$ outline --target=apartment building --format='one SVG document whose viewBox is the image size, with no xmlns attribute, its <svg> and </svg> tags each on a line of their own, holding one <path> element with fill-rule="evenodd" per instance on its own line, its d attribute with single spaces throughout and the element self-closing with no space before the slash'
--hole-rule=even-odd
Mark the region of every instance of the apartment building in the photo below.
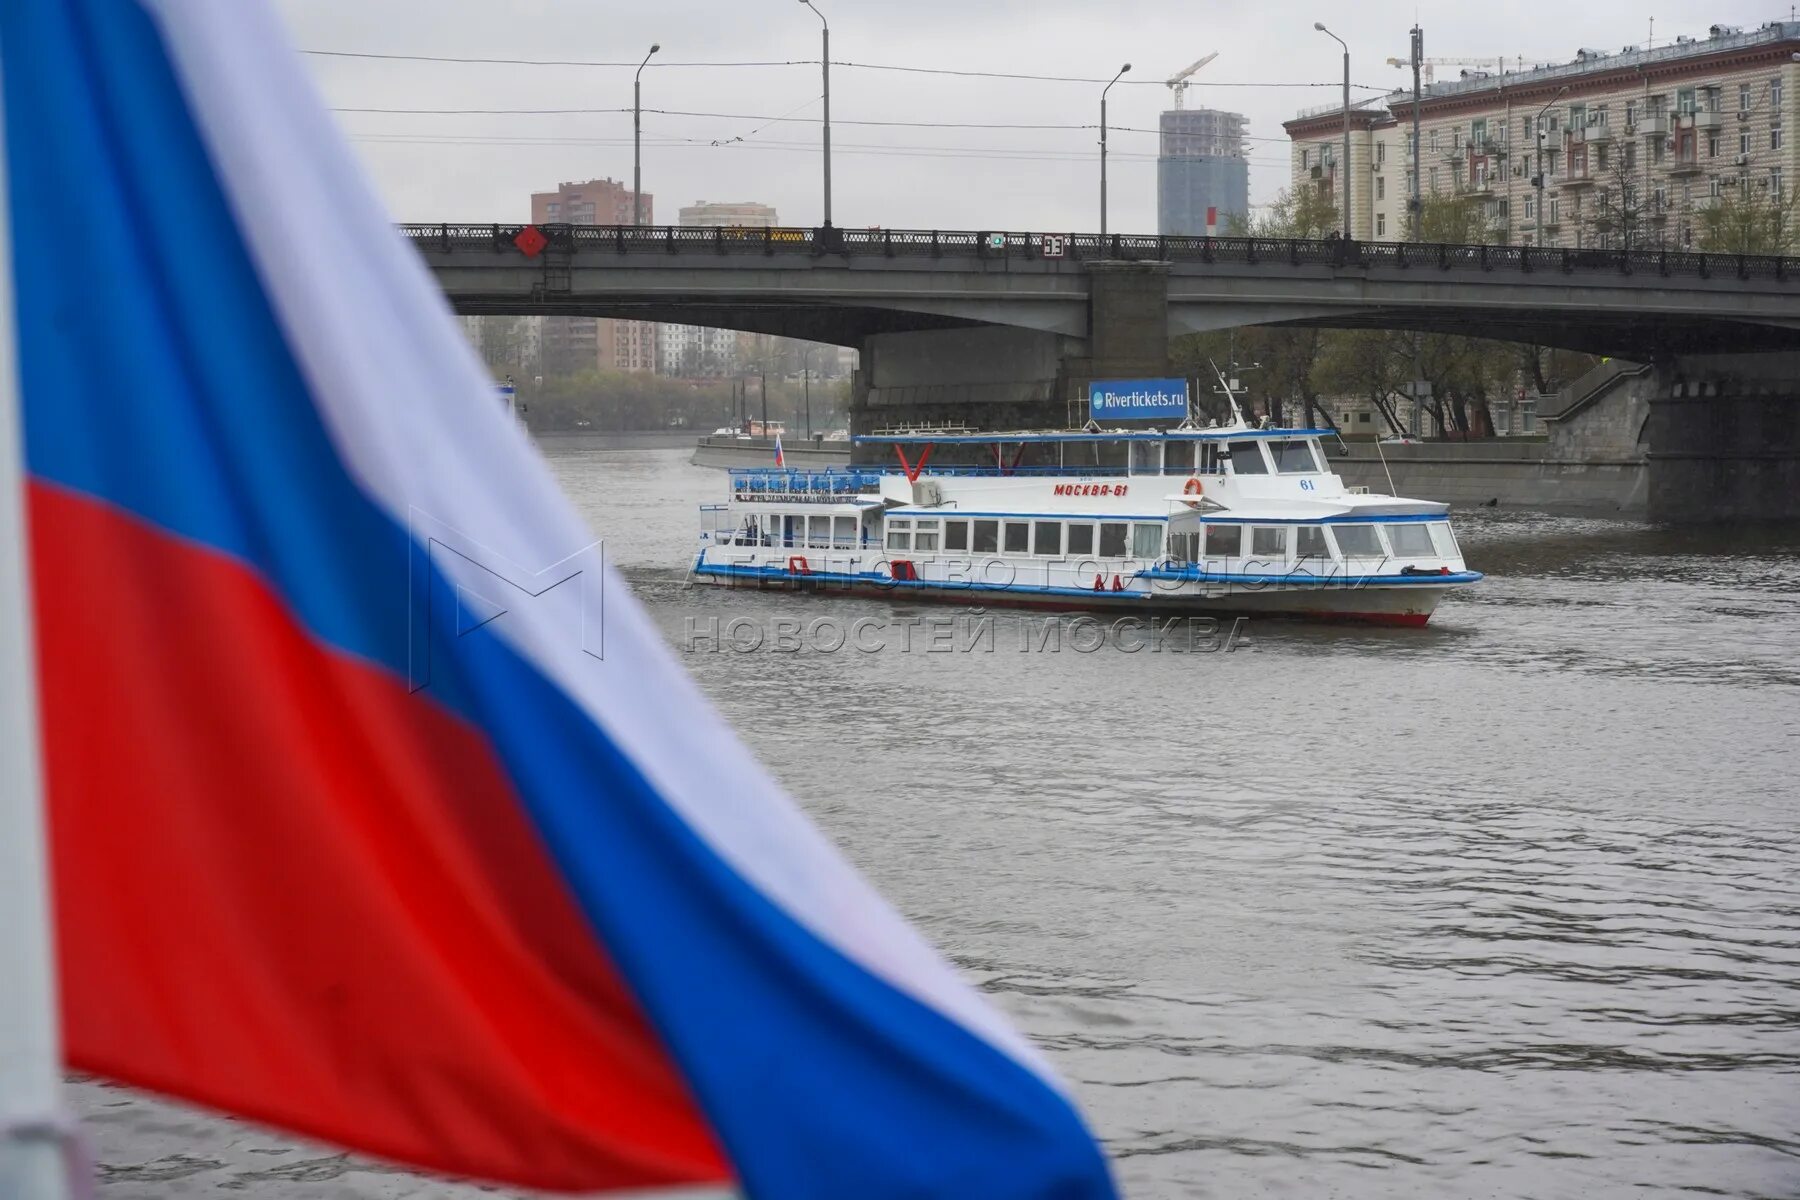
<svg viewBox="0 0 1800 1200">
<path fill-rule="evenodd" d="M 1408 199 L 1416 163 L 1421 194 L 1466 196 L 1476 201 L 1495 241 L 1573 247 L 1689 246 L 1703 211 L 1737 193 L 1784 198 L 1800 170 L 1800 150 L 1794 140 L 1796 86 L 1800 86 L 1800 22 L 1772 22 L 1752 31 L 1714 25 L 1706 38 L 1682 38 L 1661 47 L 1579 51 L 1571 62 L 1500 73 L 1464 72 L 1464 79 L 1431 83 L 1418 102 L 1419 152 L 1411 145 L 1415 103 L 1409 89 L 1352 108 L 1351 162 L 1343 169 L 1341 106 L 1309 110 L 1283 125 L 1291 139 L 1293 187 L 1314 187 L 1338 202 L 1346 177 L 1353 196 L 1350 237 L 1393 241 L 1407 236 Z"/>
<path fill-rule="evenodd" d="M 573 317 L 546 317 L 542 329 L 542 358 L 546 372 L 559 374 L 591 369 L 648 372 L 657 370 L 659 327 L 649 322 Z M 631 225 L 639 211 L 631 187 L 611 178 L 559 183 L 557 190 L 531 195 L 532 223 L 611 224 Z M 653 224 L 653 196 L 647 192 L 641 196 L 641 223 Z"/>
<path fill-rule="evenodd" d="M 662 329 L 662 373 L 690 378 L 721 377 L 737 373 L 748 359 L 747 342 L 751 336 L 725 329 L 688 325 L 664 325 Z M 746 230 L 779 225 L 777 211 L 773 206 L 755 202 L 720 202 L 699 201 L 679 209 L 679 225 Z"/>
</svg>

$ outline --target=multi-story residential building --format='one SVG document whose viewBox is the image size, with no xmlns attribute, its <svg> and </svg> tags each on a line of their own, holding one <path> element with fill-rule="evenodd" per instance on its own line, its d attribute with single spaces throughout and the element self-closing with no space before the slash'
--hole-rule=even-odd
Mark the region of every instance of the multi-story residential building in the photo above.
<svg viewBox="0 0 1800 1200">
<path fill-rule="evenodd" d="M 653 323 L 577 317 L 549 317 L 543 322 L 541 355 L 546 373 L 568 373 L 586 369 L 649 371 L 657 370 L 658 326 Z M 632 224 L 637 211 L 631 187 L 610 179 L 560 183 L 556 191 L 531 194 L 531 219 L 533 223 Z M 641 196 L 641 219 L 643 224 L 653 224 L 653 196 L 647 192 Z"/>
<path fill-rule="evenodd" d="M 679 224 L 686 226 L 721 227 L 770 227 L 778 224 L 776 209 L 772 206 L 755 202 L 727 203 L 699 201 L 692 205 L 682 207 L 679 211 Z"/>
<path fill-rule="evenodd" d="M 1161 234 L 1202 235 L 1225 228 L 1231 219 L 1244 217 L 1248 211 L 1248 165 L 1244 150 L 1245 116 L 1213 109 L 1172 109 L 1160 114 L 1160 140 L 1158 164 L 1158 229 Z M 1215 214 L 1216 228 L 1209 230 L 1207 224 L 1209 209 Z"/>
<path fill-rule="evenodd" d="M 1421 195 L 1463 195 L 1477 201 L 1496 241 L 1554 246 L 1689 245 L 1703 210 L 1736 193 L 1785 197 L 1800 166 L 1793 134 L 1795 86 L 1800 85 L 1800 22 L 1772 22 L 1754 31 L 1715 25 L 1705 39 L 1684 38 L 1651 49 L 1581 50 L 1571 62 L 1502 73 L 1467 72 L 1463 78 L 1426 87 L 1418 105 L 1420 148 L 1412 153 L 1413 96 L 1407 90 L 1352 108 L 1350 237 L 1388 241 L 1408 236 L 1408 198 L 1415 168 Z M 1341 197 L 1342 107 L 1306 111 L 1284 125 L 1292 141 L 1292 184 Z"/>
<path fill-rule="evenodd" d="M 662 373 L 687 377 L 719 377 L 736 373 L 744 361 L 743 336 L 735 331 L 702 326 L 667 325 L 662 328 Z M 736 228 L 760 228 L 776 226 L 779 222 L 774 206 L 754 202 L 726 203 L 701 201 L 679 209 L 679 223 L 684 226 Z"/>
</svg>

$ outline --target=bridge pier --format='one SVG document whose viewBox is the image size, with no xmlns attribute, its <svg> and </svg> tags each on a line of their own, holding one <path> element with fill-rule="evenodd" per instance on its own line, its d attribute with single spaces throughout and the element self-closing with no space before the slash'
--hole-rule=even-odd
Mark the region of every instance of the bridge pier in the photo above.
<svg viewBox="0 0 1800 1200">
<path fill-rule="evenodd" d="M 1701 355 L 1671 359 L 1658 365 L 1658 385 L 1648 407 L 1648 515 L 1654 520 L 1676 522 L 1800 518 L 1800 353 L 1773 352 L 1741 355 Z"/>
<path fill-rule="evenodd" d="M 1087 383 L 1094 379 L 1164 376 L 1168 370 L 1168 265 L 1164 263 L 1098 262 L 1086 264 L 1089 288 L 1087 338 L 1008 326 L 980 326 L 870 334 L 861 340 L 861 364 L 851 398 L 851 432 L 861 434 L 900 425 L 959 424 L 977 430 L 1060 427 L 1085 421 Z"/>
</svg>

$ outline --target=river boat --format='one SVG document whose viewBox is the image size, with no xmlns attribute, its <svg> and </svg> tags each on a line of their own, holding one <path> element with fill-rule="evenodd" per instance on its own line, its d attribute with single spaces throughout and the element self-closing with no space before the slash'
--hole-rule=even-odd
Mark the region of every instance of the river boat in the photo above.
<svg viewBox="0 0 1800 1200">
<path fill-rule="evenodd" d="M 854 438 L 858 445 L 891 448 L 896 464 L 802 469 L 734 468 L 727 502 L 701 505 L 702 528 L 691 575 L 698 583 L 876 594 L 961 603 L 1168 614 L 1278 616 L 1422 627 L 1446 594 L 1483 578 L 1466 566 L 1444 504 L 1347 487 L 1323 454 L 1329 430 L 1255 427 L 1238 418 L 1228 426 L 1183 424 L 1170 429 L 1114 428 L 980 433 L 948 429 L 896 430 Z M 942 465 L 955 453 L 980 465 Z"/>
</svg>

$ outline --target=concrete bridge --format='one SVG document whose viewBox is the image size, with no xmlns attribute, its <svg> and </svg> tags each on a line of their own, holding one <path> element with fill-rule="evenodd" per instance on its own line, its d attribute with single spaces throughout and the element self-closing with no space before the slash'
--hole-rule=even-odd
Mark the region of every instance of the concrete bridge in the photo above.
<svg viewBox="0 0 1800 1200">
<path fill-rule="evenodd" d="M 1775 444 L 1746 452 L 1734 433 L 1727 438 L 1748 482 L 1742 509 L 1785 494 L 1785 512 L 1800 511 L 1800 388 L 1773 366 L 1800 349 L 1800 258 L 1646 250 L 1618 251 L 1521 247 L 968 231 L 409 224 L 405 228 L 460 313 L 600 316 L 717 326 L 854 346 L 863 352 L 852 417 L 859 431 L 893 423 L 955 419 L 983 428 L 1061 423 L 1088 379 L 1166 374 L 1170 336 L 1250 324 L 1413 329 L 1531 342 L 1655 364 L 1664 400 L 1689 416 L 1650 424 L 1694 438 L 1703 424 L 1776 433 Z M 1713 463 L 1706 446 L 1651 447 L 1667 463 Z M 1696 424 L 1693 396 L 1705 396 L 1707 416 Z"/>
</svg>

